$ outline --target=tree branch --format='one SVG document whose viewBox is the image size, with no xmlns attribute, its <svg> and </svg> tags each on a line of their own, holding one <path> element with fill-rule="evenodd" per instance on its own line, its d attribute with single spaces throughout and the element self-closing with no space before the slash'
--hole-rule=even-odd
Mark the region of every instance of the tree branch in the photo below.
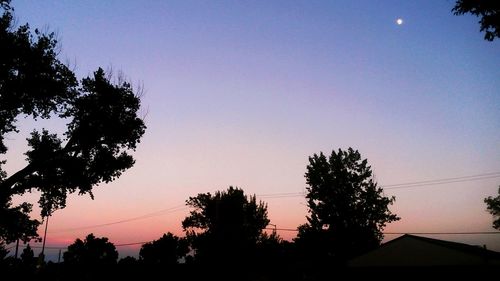
<svg viewBox="0 0 500 281">
<path fill-rule="evenodd" d="M 31 188 L 25 186 L 18 189 L 14 189 L 13 187 L 16 183 L 20 182 L 23 178 L 37 170 L 35 169 L 42 165 L 46 165 L 57 158 L 58 155 L 64 154 L 72 151 L 72 147 L 74 142 L 74 138 L 72 137 L 61 151 L 55 153 L 54 157 L 47 159 L 38 165 L 35 163 L 31 163 L 22 169 L 12 175 L 0 183 L 0 198 L 6 198 L 15 194 L 23 193 L 25 191 Z"/>
<path fill-rule="evenodd" d="M 25 167 L 12 175 L 0 183 L 0 194 L 1 198 L 6 198 L 17 193 L 22 192 L 22 190 L 15 190 L 12 188 L 14 184 L 18 182 L 31 173 L 35 171 L 36 166 L 32 162 Z"/>
</svg>

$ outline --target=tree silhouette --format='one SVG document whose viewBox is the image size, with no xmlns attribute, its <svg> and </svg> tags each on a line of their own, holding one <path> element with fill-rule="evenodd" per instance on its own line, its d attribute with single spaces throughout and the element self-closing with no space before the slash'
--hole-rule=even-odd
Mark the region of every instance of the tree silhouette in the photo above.
<svg viewBox="0 0 500 281">
<path fill-rule="evenodd" d="M 0 241 L 0 263 L 6 258 L 9 253 L 9 250 L 6 249 L 5 245 L 6 244 Z"/>
<path fill-rule="evenodd" d="M 20 256 L 20 262 L 18 263 L 17 261 L 11 265 L 11 270 L 13 269 L 17 271 L 17 274 L 20 280 L 28 280 L 34 277 L 36 271 L 37 265 L 39 266 L 43 264 L 43 262 L 35 257 L 33 249 L 28 244 L 23 250 Z M 41 263 L 37 263 L 37 261 L 40 262 Z"/>
<path fill-rule="evenodd" d="M 3 240 L 9 243 L 14 241 L 19 238 L 26 242 L 34 238 L 38 239 L 37 228 L 40 223 L 39 221 L 30 219 L 29 215 L 32 209 L 32 205 L 25 202 L 13 207 L 10 197 L 8 200 L 0 204 L 0 217 L 2 218 L 0 221 L 0 241 Z"/>
<path fill-rule="evenodd" d="M 131 256 L 127 256 L 125 257 L 120 259 L 118 262 L 119 265 L 122 265 L 126 267 L 131 266 L 135 266 L 137 263 L 138 262 L 136 258 Z"/>
<path fill-rule="evenodd" d="M 189 247 L 186 239 L 178 237 L 169 232 L 163 235 L 160 239 L 144 244 L 141 248 L 139 254 L 141 260 L 147 264 L 160 265 L 173 265 L 177 264 L 179 259 L 183 258 L 189 251 Z"/>
<path fill-rule="evenodd" d="M 383 197 L 382 190 L 372 178 L 372 171 L 366 159 L 362 160 L 359 152 L 350 148 L 346 151 L 340 150 L 332 152 L 331 156 L 327 158 L 323 153 L 309 157 L 309 164 L 305 175 L 308 186 L 306 197 L 310 214 L 307 218 L 307 223 L 299 227 L 297 244 L 310 253 L 325 258 L 331 258 L 341 261 L 358 254 L 377 247 L 383 238 L 382 231 L 386 224 L 399 219 L 396 215 L 391 213 L 388 206 L 394 202 L 395 198 Z"/>
<path fill-rule="evenodd" d="M 461 15 L 469 13 L 473 15 L 477 16 L 481 18 L 479 22 L 480 26 L 480 31 L 485 33 L 484 40 L 492 41 L 496 38 L 500 38 L 500 2 L 493 0 L 457 0 L 456 4 L 452 10 L 455 15 Z"/>
<path fill-rule="evenodd" d="M 287 251 L 287 247 L 289 246 L 290 242 L 283 240 L 274 230 L 271 234 L 263 233 L 259 240 L 257 244 L 257 252 L 255 264 L 258 270 L 260 270 L 264 272 L 281 271 L 281 267 L 286 263 L 290 263 L 289 254 Z"/>
<path fill-rule="evenodd" d="M 67 129 L 62 137 L 45 129 L 33 131 L 28 139 L 29 149 L 26 153 L 27 166 L 9 176 L 1 167 L 7 161 L 0 159 L 0 239 L 10 243 L 19 238 L 26 240 L 37 237 L 36 229 L 40 222 L 30 218 L 31 204 L 25 203 L 14 207 L 11 197 L 35 190 L 41 193 L 39 201 L 42 217 L 48 216 L 55 210 L 65 207 L 67 194 L 71 193 L 88 194 L 92 197 L 92 188 L 100 183 L 112 181 L 133 165 L 134 160 L 128 151 L 134 150 L 145 130 L 144 122 L 137 116 L 141 101 L 129 83 L 121 81 L 112 84 L 108 75 L 100 68 L 90 77 L 83 79 L 80 84 L 71 70 L 58 60 L 56 50 L 57 42 L 53 33 L 44 34 L 36 30 L 32 32 L 27 24 L 14 29 L 13 24 L 13 16 L 9 1 L 2 1 L 0 7 L 3 11 L 0 21 L 0 101 L 0 155 L 7 153 L 7 147 L 4 141 L 6 135 L 19 132 L 16 122 L 19 115 L 30 116 L 36 119 L 59 118 L 67 122 Z"/>
<path fill-rule="evenodd" d="M 33 267 L 36 261 L 33 250 L 32 249 L 29 244 L 23 249 L 23 250 L 20 256 L 22 264 L 26 266 L 27 267 Z"/>
<path fill-rule="evenodd" d="M 210 264 L 217 263 L 222 263 L 231 264 L 242 263 L 252 258 L 255 252 L 256 246 L 263 233 L 263 229 L 268 225 L 269 221 L 267 217 L 267 205 L 262 202 L 257 203 L 255 195 L 246 197 L 242 189 L 230 187 L 227 191 L 218 191 L 213 195 L 209 193 L 203 193 L 199 194 L 195 197 L 190 197 L 187 201 L 187 205 L 194 208 L 182 223 L 183 229 L 186 231 L 187 237 L 195 251 L 195 257 L 197 261 Z"/>
<path fill-rule="evenodd" d="M 484 199 L 484 201 L 487 205 L 487 209 L 493 216 L 494 217 L 493 226 L 495 229 L 500 230 L 500 185 L 498 191 L 499 195 L 496 197 L 492 197 L 490 196 Z"/>
<path fill-rule="evenodd" d="M 0 8 L 2 8 L 6 10 L 9 9 L 11 9 L 10 4 L 11 0 L 0 0 Z"/>
<path fill-rule="evenodd" d="M 64 264 L 82 266 L 87 268 L 109 266 L 117 263 L 118 253 L 113 243 L 109 242 L 107 237 L 97 238 L 91 233 L 84 240 L 76 239 L 74 243 L 68 246 L 68 250 L 63 254 Z"/>
</svg>

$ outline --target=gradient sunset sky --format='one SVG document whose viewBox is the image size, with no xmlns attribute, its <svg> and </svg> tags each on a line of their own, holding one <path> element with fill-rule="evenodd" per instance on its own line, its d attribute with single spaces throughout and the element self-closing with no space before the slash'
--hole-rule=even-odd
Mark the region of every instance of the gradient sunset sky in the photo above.
<svg viewBox="0 0 500 281">
<path fill-rule="evenodd" d="M 500 172 L 500 41 L 486 42 L 479 30 L 478 19 L 471 16 L 454 16 L 451 11 L 455 1 L 289 1 L 14 1 L 17 24 L 29 23 L 31 27 L 56 32 L 61 44 L 60 58 L 74 68 L 79 78 L 87 76 L 101 66 L 124 74 L 136 86 L 143 85 L 146 93 L 142 100 L 148 128 L 135 154 L 136 165 L 115 182 L 94 188 L 95 201 L 86 196 L 70 195 L 67 208 L 57 211 L 50 219 L 46 245 L 62 247 L 91 232 L 119 244 L 153 240 L 169 231 L 182 236 L 181 222 L 190 210 L 182 206 L 189 196 L 225 189 L 231 185 L 243 188 L 246 193 L 261 195 L 292 193 L 288 195 L 259 196 L 268 204 L 270 221 L 279 228 L 295 228 L 304 222 L 307 212 L 304 197 L 297 194 L 305 191 L 305 173 L 309 155 L 322 151 L 329 154 L 333 149 L 354 147 L 370 162 L 379 185 L 386 185 Z M 492 216 L 485 210 L 484 197 L 497 195 L 500 177 L 481 180 L 385 190 L 387 196 L 397 196 L 391 210 L 402 218 L 385 229 L 389 232 L 453 232 L 492 231 Z M 25 165 L 26 137 L 33 128 L 43 126 L 20 118 L 21 134 L 8 135 L 7 171 L 11 174 Z M 481 245 L 500 251 L 500 235 L 427 235 L 436 238 Z M 64 123 L 49 120 L 42 125 L 56 132 L 63 132 Z M 124 253 L 137 255 L 138 246 L 119 248 Z M 280 231 L 282 238 L 293 239 L 295 232 Z M 99 225 L 142 217 L 146 218 L 104 226 Z M 403 19 L 403 25 L 395 24 L 398 17 Z"/>
</svg>

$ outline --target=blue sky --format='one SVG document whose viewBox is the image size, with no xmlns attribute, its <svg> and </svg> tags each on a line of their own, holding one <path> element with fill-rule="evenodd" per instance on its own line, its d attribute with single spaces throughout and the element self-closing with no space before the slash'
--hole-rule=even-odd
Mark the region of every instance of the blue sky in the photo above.
<svg viewBox="0 0 500 281">
<path fill-rule="evenodd" d="M 235 185 L 250 193 L 263 194 L 304 191 L 307 157 L 321 151 L 328 153 L 333 149 L 353 147 L 359 150 L 372 166 L 380 185 L 498 172 L 500 165 L 500 41 L 484 41 L 476 17 L 452 15 L 453 1 L 12 1 L 18 22 L 56 32 L 61 44 L 60 58 L 74 67 L 79 77 L 87 76 L 100 66 L 122 72 L 137 86 L 142 85 L 145 90 L 143 102 L 148 130 L 135 155 L 138 163 L 116 182 L 96 188 L 96 200 L 74 196 L 66 209 L 58 211 L 50 221 L 52 230 L 104 223 L 141 215 L 181 204 L 190 196 Z M 391 209 L 403 219 L 388 226 L 388 231 L 409 232 L 491 231 L 491 217 L 485 210 L 484 197 L 496 194 L 500 180 L 496 179 L 387 191 L 386 195 L 396 195 L 396 203 Z M 119 243 L 158 239 L 166 230 L 181 235 L 180 223 L 188 209 L 149 219 L 103 228 L 52 234 L 53 243 L 71 241 L 92 231 Z M 302 197 L 267 199 L 271 221 L 279 227 L 294 228 L 305 221 L 306 208 Z M 23 166 L 24 136 L 12 136 L 8 158 L 11 172 Z M 487 236 L 452 236 L 439 238 L 500 248 L 499 235 Z M 22 120 L 23 132 L 28 133 L 36 124 Z M 395 24 L 398 17 L 405 21 L 402 25 Z M 289 240 L 294 234 L 280 233 Z"/>
</svg>

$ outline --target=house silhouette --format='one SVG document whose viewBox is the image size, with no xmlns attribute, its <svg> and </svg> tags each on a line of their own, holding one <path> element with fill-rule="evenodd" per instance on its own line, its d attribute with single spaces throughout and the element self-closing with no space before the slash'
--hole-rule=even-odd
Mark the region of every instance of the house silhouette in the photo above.
<svg viewBox="0 0 500 281">
<path fill-rule="evenodd" d="M 348 266 L 353 267 L 432 267 L 436 268 L 441 267 L 500 267 L 500 252 L 491 251 L 483 247 L 418 236 L 406 234 L 383 244 L 378 248 L 369 252 L 354 258 L 348 262 Z"/>
</svg>

